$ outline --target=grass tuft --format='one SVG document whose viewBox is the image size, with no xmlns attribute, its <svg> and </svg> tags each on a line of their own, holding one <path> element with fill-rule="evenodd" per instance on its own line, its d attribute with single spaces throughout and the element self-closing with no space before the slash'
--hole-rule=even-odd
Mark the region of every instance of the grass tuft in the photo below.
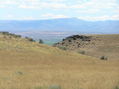
<svg viewBox="0 0 119 89">
<path fill-rule="evenodd" d="M 61 89 L 61 86 L 59 85 L 51 85 L 51 87 L 50 85 L 48 89 Z"/>
</svg>

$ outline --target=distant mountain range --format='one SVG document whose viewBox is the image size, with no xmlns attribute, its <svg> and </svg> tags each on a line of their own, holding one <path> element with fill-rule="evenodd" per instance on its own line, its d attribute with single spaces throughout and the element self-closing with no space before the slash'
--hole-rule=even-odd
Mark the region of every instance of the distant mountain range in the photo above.
<svg viewBox="0 0 119 89">
<path fill-rule="evenodd" d="M 88 33 L 104 33 L 106 34 L 119 33 L 119 21 L 115 20 L 114 22 L 114 20 L 110 21 L 112 20 L 106 21 L 88 21 L 82 20 L 75 18 L 61 18 L 63 19 L 59 19 L 43 20 L 35 20 L 23 21 L 7 20 L 1 20 L 0 23 L 0 31 L 4 31 L 17 32 L 39 32 L 44 31 L 61 32 L 71 32 Z"/>
</svg>

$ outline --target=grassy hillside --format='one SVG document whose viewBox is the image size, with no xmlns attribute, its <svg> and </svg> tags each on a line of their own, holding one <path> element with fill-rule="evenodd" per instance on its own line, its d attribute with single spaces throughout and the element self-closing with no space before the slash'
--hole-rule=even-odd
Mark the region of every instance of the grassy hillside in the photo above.
<svg viewBox="0 0 119 89">
<path fill-rule="evenodd" d="M 117 60 L 113 60 L 103 61 L 89 56 L 85 56 L 77 53 L 68 51 L 64 51 L 54 47 L 52 47 L 34 42 L 32 42 L 27 39 L 22 38 L 9 35 L 4 35 L 0 33 L 0 89 L 118 89 L 119 85 L 119 61 Z"/>
<path fill-rule="evenodd" d="M 72 50 L 77 52 L 82 53 L 86 55 L 87 55 L 99 58 L 102 56 L 106 56 L 109 60 L 116 59 L 118 60 L 119 58 L 119 34 L 115 34 L 111 35 L 93 35 L 81 36 L 81 38 L 79 34 L 79 36 L 77 35 L 69 37 L 60 42 L 56 44 L 55 45 L 55 46 L 60 47 L 64 47 L 69 50 Z"/>
</svg>

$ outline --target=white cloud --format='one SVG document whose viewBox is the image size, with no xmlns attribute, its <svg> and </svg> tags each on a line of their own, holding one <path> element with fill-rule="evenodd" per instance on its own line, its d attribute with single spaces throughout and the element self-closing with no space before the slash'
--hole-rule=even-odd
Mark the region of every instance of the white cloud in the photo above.
<svg viewBox="0 0 119 89">
<path fill-rule="evenodd" d="M 6 0 L 1 0 L 0 3 L 0 8 L 9 8 L 11 4 L 12 5 L 16 5 L 17 3 L 17 2 L 13 0 L 14 1 L 8 0 L 4 1 Z"/>
<path fill-rule="evenodd" d="M 26 17 L 20 18 L 23 20 L 34 20 L 38 19 L 31 16 Z M 18 20 L 20 20 L 19 18 Z"/>
<path fill-rule="evenodd" d="M 52 11 L 54 11 L 54 9 L 58 11 L 58 10 L 61 11 L 62 14 L 53 14 L 39 15 L 39 19 L 40 17 L 45 18 L 64 18 L 70 16 L 76 17 L 80 16 L 80 18 L 84 19 L 93 20 L 97 20 L 114 19 L 118 19 L 119 9 L 119 3 L 118 5 L 117 0 L 0 0 L 0 8 L 6 8 L 15 7 L 17 9 L 21 8 L 20 9 L 21 13 L 23 9 L 24 12 L 24 9 L 39 10 L 41 11 L 41 13 L 45 11 L 46 9 L 50 10 L 46 13 L 56 13 Z M 69 13 L 65 13 L 65 9 L 67 12 Z M 35 19 L 31 17 L 30 17 L 28 18 Z M 97 18 L 96 15 L 99 15 Z M 32 16 L 35 17 L 35 16 L 36 15 Z M 36 17 L 38 17 L 37 15 Z"/>
<path fill-rule="evenodd" d="M 101 10 L 96 8 L 95 8 L 93 9 L 85 9 L 77 11 L 79 14 L 83 14 L 81 13 L 86 14 L 94 14 L 99 12 Z"/>
<path fill-rule="evenodd" d="M 76 9 L 81 8 L 90 8 L 94 9 L 97 8 L 95 9 L 108 8 L 114 8 L 118 6 L 118 3 L 117 5 L 116 0 L 93 0 L 83 3 L 79 3 L 70 7 L 74 8 L 78 8 Z"/>
<path fill-rule="evenodd" d="M 1 5 L 0 4 L 0 8 L 5 8 L 7 6 Z"/>
<path fill-rule="evenodd" d="M 27 8 L 40 9 L 49 8 L 53 9 L 57 9 L 68 8 L 65 4 L 61 3 L 49 3 L 45 2 L 42 2 L 38 3 L 31 3 L 29 4 L 25 3 L 20 5 L 19 8 Z"/>
<path fill-rule="evenodd" d="M 10 18 L 14 17 L 12 16 L 14 15 L 9 14 L 5 17 Z"/>
<path fill-rule="evenodd" d="M 41 8 L 39 9 L 43 8 L 42 9 L 46 8 L 57 9 L 72 9 L 70 8 L 74 9 L 72 8 L 77 9 L 84 9 L 82 8 L 86 9 L 86 8 L 90 9 L 90 8 L 94 9 L 109 8 L 114 8 L 118 6 L 119 6 L 116 2 L 116 0 L 91 0 L 87 1 L 83 0 L 82 1 L 76 0 L 74 1 L 70 0 L 70 1 L 66 0 L 11 0 L 13 1 L 9 0 L 2 0 L 1 2 L 0 0 L 0 5 L 4 6 L 9 5 L 14 5 L 12 4 L 16 5 L 15 4 L 20 8 L 30 8 L 37 9 Z M 67 4 L 71 1 L 72 3 L 73 2 L 79 2 L 74 4 L 73 3 L 70 5 Z"/>
<path fill-rule="evenodd" d="M 119 15 L 115 15 L 111 17 L 111 20 L 119 20 Z"/>
<path fill-rule="evenodd" d="M 47 14 L 45 14 L 41 16 L 43 18 L 41 19 L 46 19 L 51 18 L 49 19 L 61 18 L 67 18 L 69 17 L 64 15 L 58 14 L 59 15 L 49 13 Z"/>
<path fill-rule="evenodd" d="M 104 16 L 100 16 L 94 17 L 86 16 L 82 16 L 78 17 L 79 19 L 88 20 L 94 21 L 105 20 L 119 20 L 119 15 L 115 15 L 111 16 L 106 15 Z"/>
<path fill-rule="evenodd" d="M 19 5 L 19 8 L 23 8 L 26 9 L 24 8 L 29 9 L 41 9 L 41 8 L 37 6 L 29 5 L 21 4 L 23 5 Z"/>
<path fill-rule="evenodd" d="M 17 2 L 13 0 L 14 1 L 8 0 L 4 1 L 6 0 L 2 1 L 4 0 L 0 1 L 0 5 L 10 5 L 17 4 Z"/>
</svg>

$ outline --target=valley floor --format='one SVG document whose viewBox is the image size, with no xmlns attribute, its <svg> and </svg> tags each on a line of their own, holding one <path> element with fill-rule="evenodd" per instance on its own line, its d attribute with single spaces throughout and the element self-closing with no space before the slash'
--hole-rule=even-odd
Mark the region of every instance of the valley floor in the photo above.
<svg viewBox="0 0 119 89">
<path fill-rule="evenodd" d="M 70 56 L 68 53 L 67 56 L 57 56 L 53 57 L 49 54 L 48 53 L 45 57 L 44 55 L 42 56 L 38 54 L 40 53 L 33 53 L 29 52 L 23 53 L 17 52 L 11 52 L 9 51 L 5 52 L 6 56 L 5 54 L 4 56 L 4 52 L 0 51 L 0 89 L 60 89 L 61 86 L 61 89 L 117 89 L 119 88 L 115 88 L 119 86 L 119 61 L 102 61 L 96 60 L 95 62 L 95 59 L 87 60 L 88 59 L 84 57 L 80 58 L 79 56 L 77 57 Z M 66 57 L 69 56 L 71 57 Z"/>
</svg>

